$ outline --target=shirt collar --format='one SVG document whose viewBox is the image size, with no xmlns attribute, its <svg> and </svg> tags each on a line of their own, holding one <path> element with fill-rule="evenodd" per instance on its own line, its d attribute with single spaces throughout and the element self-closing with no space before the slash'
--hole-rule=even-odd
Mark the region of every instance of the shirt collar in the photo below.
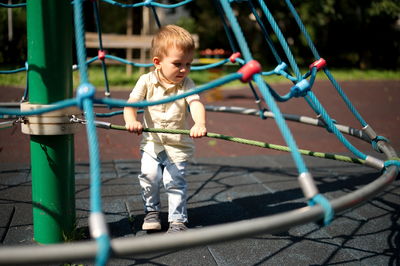
<svg viewBox="0 0 400 266">
<path fill-rule="evenodd" d="M 155 69 L 152 73 L 150 81 L 152 82 L 150 83 L 156 84 L 154 85 L 158 84 L 164 87 L 160 81 L 159 82 L 158 76 L 159 74 L 157 69 Z M 175 85 L 170 87 L 170 88 L 174 88 L 174 87 L 178 88 L 182 88 L 183 86 L 183 84 L 186 79 L 186 76 L 180 83 L 176 84 Z"/>
</svg>

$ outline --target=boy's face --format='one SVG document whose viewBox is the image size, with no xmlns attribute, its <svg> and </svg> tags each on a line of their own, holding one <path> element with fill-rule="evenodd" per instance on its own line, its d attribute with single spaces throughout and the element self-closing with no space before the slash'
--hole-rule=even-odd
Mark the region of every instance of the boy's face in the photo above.
<svg viewBox="0 0 400 266">
<path fill-rule="evenodd" d="M 168 50 L 168 54 L 162 58 L 156 57 L 153 58 L 153 62 L 156 67 L 161 73 L 166 82 L 175 84 L 179 83 L 189 74 L 192 61 L 193 61 L 193 52 L 186 53 L 183 51 L 174 47 L 172 47 Z"/>
</svg>

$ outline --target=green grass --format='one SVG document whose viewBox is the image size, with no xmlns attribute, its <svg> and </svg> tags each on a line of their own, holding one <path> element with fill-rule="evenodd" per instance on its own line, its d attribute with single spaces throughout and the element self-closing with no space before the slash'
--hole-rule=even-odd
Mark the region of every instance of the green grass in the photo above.
<svg viewBox="0 0 400 266">
<path fill-rule="evenodd" d="M 400 71 L 386 70 L 370 70 L 348 69 L 335 69 L 330 70 L 336 80 L 340 81 L 357 80 L 396 80 L 400 81 Z M 110 86 L 110 89 L 127 90 L 132 89 L 140 74 L 137 68 L 131 76 L 126 75 L 125 66 L 107 66 L 107 74 Z M 192 71 L 190 75 L 197 85 L 204 84 L 221 76 L 231 73 L 237 69 L 230 67 L 225 67 L 224 69 L 211 72 L 212 71 Z M 20 72 L 15 74 L 0 74 L 0 86 L 26 87 L 26 72 Z M 92 84 L 99 88 L 104 88 L 104 74 L 100 66 L 89 66 L 89 79 Z M 276 83 L 284 83 L 288 81 L 280 76 L 270 76 L 265 77 L 266 81 L 271 84 Z M 223 86 L 227 88 L 234 87 L 238 87 L 244 85 L 239 81 L 235 81 Z M 73 74 L 74 83 L 74 87 L 77 87 L 79 80 L 79 74 L 76 70 Z M 317 80 L 327 80 L 326 76 L 322 73 L 318 73 Z"/>
</svg>

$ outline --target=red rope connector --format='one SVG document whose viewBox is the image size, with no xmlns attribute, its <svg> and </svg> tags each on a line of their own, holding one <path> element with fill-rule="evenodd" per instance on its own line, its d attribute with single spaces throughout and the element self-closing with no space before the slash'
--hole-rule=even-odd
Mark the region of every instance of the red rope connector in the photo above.
<svg viewBox="0 0 400 266">
<path fill-rule="evenodd" d="M 262 68 L 259 62 L 255 60 L 251 60 L 240 68 L 237 72 L 240 73 L 244 74 L 243 75 L 241 79 L 242 82 L 247 82 L 251 79 L 254 74 L 259 73 L 261 72 Z"/>
<path fill-rule="evenodd" d="M 316 67 L 317 68 L 317 72 L 318 71 L 323 68 L 326 67 L 327 63 L 325 59 L 321 58 L 311 64 L 309 67 L 310 71 L 313 67 Z"/>
<path fill-rule="evenodd" d="M 239 52 L 235 52 L 237 53 L 233 53 L 230 57 L 229 60 L 233 63 L 235 63 L 237 58 L 241 57 L 241 53 Z"/>
<path fill-rule="evenodd" d="M 104 50 L 98 50 L 98 59 L 103 60 L 105 59 L 106 53 Z"/>
</svg>

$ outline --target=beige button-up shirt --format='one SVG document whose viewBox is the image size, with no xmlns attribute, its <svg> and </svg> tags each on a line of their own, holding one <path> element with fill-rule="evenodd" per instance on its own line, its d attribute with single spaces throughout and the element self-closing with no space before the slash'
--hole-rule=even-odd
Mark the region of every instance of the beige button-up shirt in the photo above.
<svg viewBox="0 0 400 266">
<path fill-rule="evenodd" d="M 195 94 L 187 97 L 163 104 L 145 107 L 144 112 L 144 119 L 143 123 L 145 128 L 180 129 L 187 129 L 188 104 L 194 100 L 199 100 L 199 95 Z M 172 162 L 178 162 L 187 161 L 193 155 L 194 149 L 194 145 L 192 140 L 189 136 L 179 134 L 157 133 L 143 132 L 143 135 L 140 148 L 155 158 L 160 152 L 165 151 Z M 141 76 L 130 94 L 130 98 L 136 101 L 155 101 L 175 95 L 183 93 L 195 87 L 194 83 L 190 78 L 186 77 L 180 84 L 172 85 L 167 88 L 162 85 L 158 80 L 156 70 Z"/>
</svg>

